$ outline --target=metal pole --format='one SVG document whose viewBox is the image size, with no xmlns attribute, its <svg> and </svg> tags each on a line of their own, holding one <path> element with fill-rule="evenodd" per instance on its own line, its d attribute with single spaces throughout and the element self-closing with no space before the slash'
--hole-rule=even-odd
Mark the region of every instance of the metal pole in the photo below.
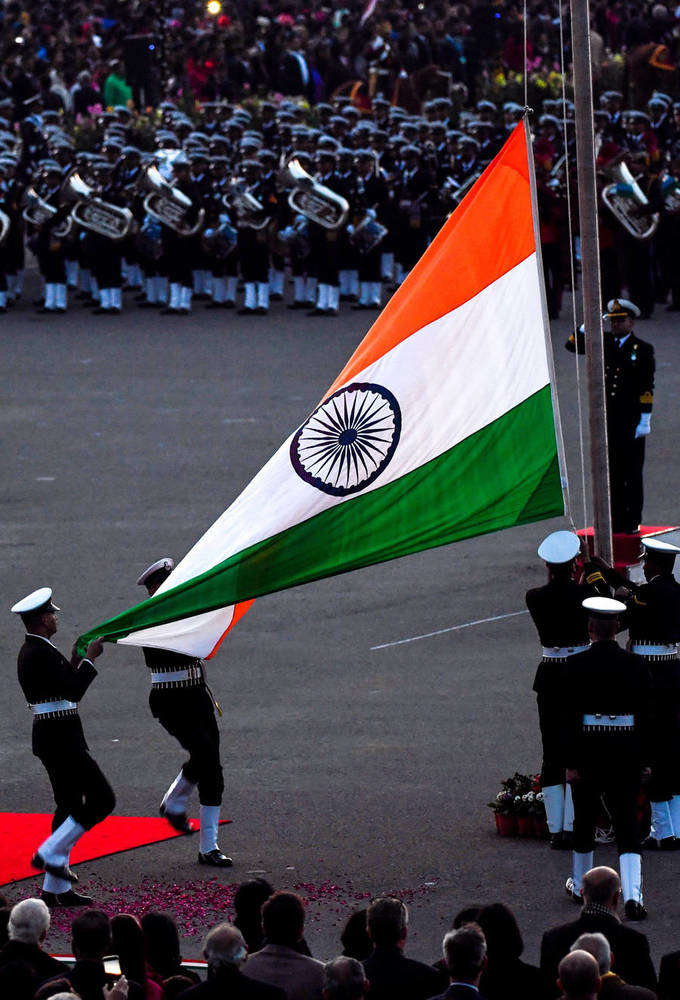
<svg viewBox="0 0 680 1000">
<path fill-rule="evenodd" d="M 594 551 L 608 563 L 613 565 L 613 553 L 606 415 L 605 376 L 600 284 L 597 189 L 596 184 L 589 9 L 589 0 L 570 0 L 576 132 L 577 171 L 581 248 L 583 310 L 589 407 L 590 460 L 593 501 Z"/>
</svg>

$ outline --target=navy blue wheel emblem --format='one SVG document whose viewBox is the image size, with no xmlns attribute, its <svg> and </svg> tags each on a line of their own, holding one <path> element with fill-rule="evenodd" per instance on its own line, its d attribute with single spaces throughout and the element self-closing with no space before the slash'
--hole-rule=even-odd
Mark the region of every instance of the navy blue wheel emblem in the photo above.
<svg viewBox="0 0 680 1000">
<path fill-rule="evenodd" d="M 401 412 L 398 402 L 391 392 L 380 385 L 356 382 L 348 385 L 334 393 L 321 403 L 294 435 L 290 448 L 291 461 L 298 475 L 307 483 L 332 496 L 346 496 L 363 490 L 377 478 L 390 462 L 397 446 L 401 430 Z"/>
</svg>

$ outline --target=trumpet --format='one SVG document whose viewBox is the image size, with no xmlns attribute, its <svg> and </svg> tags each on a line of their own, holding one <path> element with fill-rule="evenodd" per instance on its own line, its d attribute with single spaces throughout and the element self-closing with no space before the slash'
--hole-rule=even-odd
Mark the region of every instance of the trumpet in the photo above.
<svg viewBox="0 0 680 1000">
<path fill-rule="evenodd" d="M 58 210 L 40 197 L 35 188 L 31 186 L 24 192 L 27 204 L 22 213 L 24 220 L 38 229 L 58 214 Z M 63 222 L 56 226 L 53 232 L 55 237 L 62 238 L 68 236 L 72 228 L 72 220 L 69 214 Z"/>
<path fill-rule="evenodd" d="M 81 227 L 113 240 L 122 240 L 129 234 L 135 219 L 130 210 L 107 202 L 95 195 L 94 189 L 81 178 L 76 169 L 67 178 L 62 188 L 62 196 L 66 202 L 75 201 L 71 214 L 72 220 Z"/>
<path fill-rule="evenodd" d="M 659 225 L 659 213 L 650 213 L 642 211 L 649 205 L 649 201 L 625 162 L 619 162 L 612 169 L 615 180 L 602 190 L 601 196 L 604 203 L 628 232 L 637 240 L 647 240 L 653 235 Z"/>
<path fill-rule="evenodd" d="M 325 229 L 334 230 L 342 226 L 346 219 L 349 211 L 349 204 L 347 200 L 327 187 L 317 182 L 301 165 L 298 160 L 291 160 L 278 175 L 284 188 L 293 187 L 288 196 L 288 203 L 295 212 L 303 215 Z"/>
<path fill-rule="evenodd" d="M 164 178 L 156 166 L 146 167 L 141 184 L 149 192 L 144 199 L 144 209 L 150 216 L 176 232 L 183 237 L 188 237 L 197 234 L 203 226 L 205 218 L 205 211 L 201 207 L 193 224 L 186 223 L 186 217 L 193 204 L 191 199 Z"/>
</svg>

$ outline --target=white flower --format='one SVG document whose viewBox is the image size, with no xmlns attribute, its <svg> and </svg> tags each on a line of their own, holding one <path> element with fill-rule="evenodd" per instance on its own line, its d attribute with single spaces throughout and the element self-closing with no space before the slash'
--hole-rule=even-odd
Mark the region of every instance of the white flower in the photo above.
<svg viewBox="0 0 680 1000">
<path fill-rule="evenodd" d="M 542 791 L 537 793 L 536 794 L 535 798 L 537 802 L 543 802 L 544 800 L 544 796 Z"/>
</svg>

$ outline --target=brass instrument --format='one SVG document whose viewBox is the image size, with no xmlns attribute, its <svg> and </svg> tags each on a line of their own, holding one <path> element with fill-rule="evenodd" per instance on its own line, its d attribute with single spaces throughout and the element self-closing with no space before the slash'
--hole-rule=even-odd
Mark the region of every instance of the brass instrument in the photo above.
<svg viewBox="0 0 680 1000">
<path fill-rule="evenodd" d="M 610 169 L 615 178 L 614 182 L 606 186 L 602 191 L 601 196 L 604 203 L 628 232 L 637 240 L 647 240 L 653 235 L 659 225 L 659 213 L 643 214 L 642 209 L 649 205 L 649 201 L 625 162 L 619 162 Z"/>
<path fill-rule="evenodd" d="M 145 169 L 142 184 L 149 191 L 143 202 L 145 211 L 153 218 L 184 237 L 192 236 L 199 232 L 204 225 L 205 211 L 201 208 L 193 225 L 187 224 L 186 219 L 187 212 L 192 208 L 192 200 L 163 177 L 157 167 L 152 165 Z"/>
<path fill-rule="evenodd" d="M 94 189 L 81 178 L 76 169 L 67 178 L 62 188 L 62 196 L 66 202 L 76 202 L 70 214 L 74 222 L 82 227 L 112 240 L 122 240 L 129 234 L 134 222 L 134 218 L 130 210 L 107 202 L 95 195 Z"/>
<path fill-rule="evenodd" d="M 24 220 L 34 226 L 39 228 L 55 216 L 59 210 L 40 197 L 34 187 L 30 187 L 25 191 L 26 206 L 22 213 Z M 54 236 L 58 238 L 65 238 L 72 230 L 72 220 L 69 214 L 53 231 Z"/>
<path fill-rule="evenodd" d="M 664 209 L 668 215 L 678 215 L 680 212 L 680 184 L 677 179 L 670 174 L 666 173 L 662 178 L 661 185 L 661 191 L 663 198 Z"/>
<path fill-rule="evenodd" d="M 288 196 L 288 202 L 291 208 L 326 229 L 335 230 L 342 226 L 346 219 L 349 211 L 349 204 L 346 199 L 318 182 L 294 159 L 287 164 L 280 175 L 284 187 L 293 187 Z"/>
<path fill-rule="evenodd" d="M 263 229 L 270 223 L 270 218 L 264 214 L 264 207 L 260 201 L 251 194 L 248 190 L 246 181 L 241 178 L 232 178 L 229 184 L 230 194 L 222 197 L 222 203 L 228 210 L 235 209 L 238 223 L 243 226 L 259 230 Z"/>
<path fill-rule="evenodd" d="M 0 247 L 4 244 L 9 234 L 10 226 L 10 219 L 6 212 L 0 211 Z"/>
</svg>

